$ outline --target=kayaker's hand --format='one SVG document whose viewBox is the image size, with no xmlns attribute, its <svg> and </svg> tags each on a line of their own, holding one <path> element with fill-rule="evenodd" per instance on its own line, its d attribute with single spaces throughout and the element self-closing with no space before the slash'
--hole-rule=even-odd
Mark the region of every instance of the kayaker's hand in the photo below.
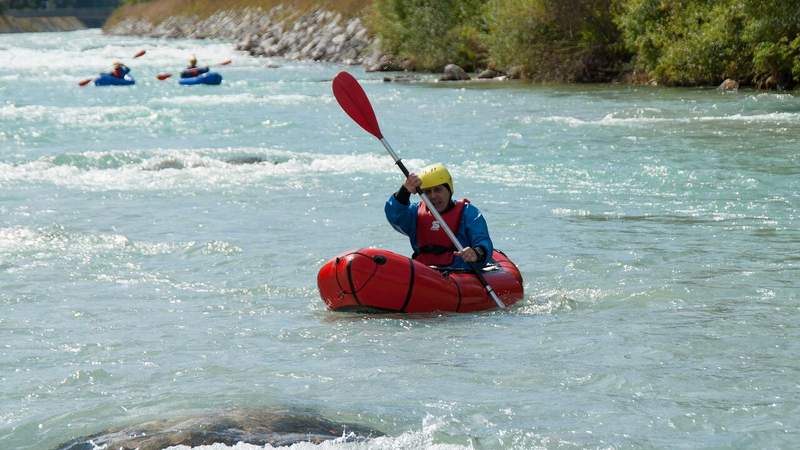
<svg viewBox="0 0 800 450">
<path fill-rule="evenodd" d="M 459 252 L 455 252 L 455 255 L 461 257 L 464 261 L 469 263 L 476 262 L 479 260 L 478 254 L 474 249 L 470 247 L 466 247 L 463 251 Z"/>
<path fill-rule="evenodd" d="M 413 172 L 409 174 L 409 175 L 403 185 L 406 190 L 411 193 L 416 193 L 418 187 L 421 186 L 421 179 Z"/>
</svg>

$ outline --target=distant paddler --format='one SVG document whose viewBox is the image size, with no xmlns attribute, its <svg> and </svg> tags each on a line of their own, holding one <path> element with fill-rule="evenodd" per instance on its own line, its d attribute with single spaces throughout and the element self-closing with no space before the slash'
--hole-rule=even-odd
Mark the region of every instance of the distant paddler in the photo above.
<svg viewBox="0 0 800 450">
<path fill-rule="evenodd" d="M 114 61 L 111 72 L 101 73 L 94 81 L 95 86 L 126 86 L 135 84 L 135 80 L 129 75 L 130 71 L 129 67 L 119 61 Z"/>
<path fill-rule="evenodd" d="M 179 74 L 181 79 L 196 77 L 205 73 L 209 72 L 211 66 L 199 67 L 197 57 L 193 54 L 189 59 L 188 66 Z M 162 72 L 157 75 L 156 78 L 162 81 L 172 77 L 173 73 Z M 231 59 L 227 59 L 215 65 L 220 66 L 231 64 L 232 60 Z"/>
<path fill-rule="evenodd" d="M 93 81 L 98 85 L 115 84 L 132 84 L 132 78 L 130 83 L 125 77 L 130 73 L 131 69 L 126 65 L 120 61 L 117 60 L 112 63 L 112 68 L 110 72 L 101 73 L 98 78 L 90 78 L 79 81 L 79 86 L 83 87 Z M 139 50 L 133 57 L 134 59 L 142 56 L 147 52 L 144 50 Z M 126 83 L 117 83 L 112 80 L 126 80 Z M 104 82 L 107 80 L 111 80 L 109 83 Z"/>
<path fill-rule="evenodd" d="M 180 77 L 183 78 L 189 78 L 197 76 L 206 73 L 210 70 L 208 66 L 202 67 L 198 67 L 197 62 L 197 58 L 195 55 L 191 55 L 188 66 L 181 72 Z"/>
<path fill-rule="evenodd" d="M 112 70 L 107 74 L 115 78 L 122 79 L 130 72 L 130 68 L 121 62 L 119 61 L 114 61 L 112 64 Z"/>
</svg>

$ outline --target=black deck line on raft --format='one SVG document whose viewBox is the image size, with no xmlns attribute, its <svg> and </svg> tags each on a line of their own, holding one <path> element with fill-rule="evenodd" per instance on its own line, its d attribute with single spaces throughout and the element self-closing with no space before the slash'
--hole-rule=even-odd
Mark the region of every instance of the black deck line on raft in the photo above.
<svg viewBox="0 0 800 450">
<path fill-rule="evenodd" d="M 402 312 L 406 312 L 406 309 L 410 301 L 414 285 L 415 279 L 415 272 L 414 263 L 413 259 L 409 259 L 410 267 L 410 280 L 409 285 L 404 303 L 400 311 Z"/>
<path fill-rule="evenodd" d="M 454 279 L 450 278 L 451 280 L 454 284 L 456 288 L 458 296 L 458 300 L 456 310 L 454 311 L 459 312 L 460 310 L 461 305 L 462 301 L 462 293 L 460 287 L 460 286 Z"/>
<path fill-rule="evenodd" d="M 347 263 L 346 268 L 348 279 L 349 284 L 351 289 L 351 294 L 358 305 L 361 306 L 362 304 L 358 298 L 353 280 L 351 266 L 354 258 L 350 258 Z M 355 252 L 356 254 L 359 252 Z"/>
<path fill-rule="evenodd" d="M 340 259 L 338 256 L 335 260 L 335 268 L 334 270 L 336 283 L 339 288 L 340 297 L 348 293 L 346 291 L 344 288 L 341 283 L 339 275 L 339 265 Z"/>
</svg>

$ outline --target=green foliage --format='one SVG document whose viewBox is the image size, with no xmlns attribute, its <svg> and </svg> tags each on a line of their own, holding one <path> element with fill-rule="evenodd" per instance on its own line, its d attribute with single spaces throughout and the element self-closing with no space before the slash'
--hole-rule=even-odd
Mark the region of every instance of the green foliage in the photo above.
<svg viewBox="0 0 800 450">
<path fill-rule="evenodd" d="M 794 54 L 792 60 L 792 68 L 793 80 L 796 82 L 800 82 L 800 34 L 790 44 L 791 48 L 795 49 Z"/>
<path fill-rule="evenodd" d="M 616 66 L 627 57 L 619 44 L 619 34 L 613 20 L 614 4 L 612 0 L 492 0 L 487 11 L 489 32 L 485 39 L 493 62 L 500 67 L 521 66 L 526 75 L 532 79 L 552 81 L 606 81 L 620 69 Z"/>
<path fill-rule="evenodd" d="M 756 83 L 770 76 L 777 80 L 797 80 L 800 75 L 797 45 L 792 45 L 792 40 L 800 36 L 800 9 L 795 2 L 771 0 L 626 0 L 622 12 L 616 19 L 628 47 L 636 56 L 636 66 L 651 73 L 663 83 L 688 85 L 718 83 L 725 78 L 733 78 L 741 81 Z"/>
<path fill-rule="evenodd" d="M 744 33 L 745 39 L 752 45 L 753 77 L 758 83 L 768 77 L 772 77 L 780 84 L 789 84 L 793 81 L 800 81 L 800 6 L 795 2 L 788 2 L 772 0 L 747 0 L 745 4 L 745 11 L 750 19 L 745 28 Z"/>
<path fill-rule="evenodd" d="M 739 11 L 729 9 L 723 2 L 709 8 L 693 5 L 684 9 L 669 26 L 669 35 L 675 38 L 672 44 L 667 46 L 662 59 L 656 68 L 655 73 L 662 80 L 674 84 L 716 84 L 729 77 L 738 79 L 745 75 L 748 69 L 748 60 L 737 60 L 742 54 L 745 44 L 741 39 L 741 32 L 744 19 Z"/>
<path fill-rule="evenodd" d="M 760 73 L 770 76 L 778 77 L 783 73 L 791 72 L 793 52 L 788 43 L 788 39 L 784 37 L 778 42 L 761 42 L 756 45 L 754 49 L 753 61 L 755 70 Z"/>
<path fill-rule="evenodd" d="M 439 70 L 448 63 L 456 63 L 468 70 L 480 64 L 486 55 L 479 38 L 482 26 L 482 9 L 487 0 L 376 0 L 374 4 L 375 13 L 371 22 L 381 40 L 384 49 L 398 57 L 411 60 L 418 69 Z"/>
<path fill-rule="evenodd" d="M 411 60 L 417 69 L 438 70 L 452 61 L 470 71 L 490 65 L 505 68 L 519 65 L 530 78 L 546 80 L 582 81 L 605 81 L 620 71 L 620 63 L 627 59 L 626 51 L 619 41 L 619 32 L 613 20 L 614 0 L 375 0 L 371 25 L 381 39 L 384 50 L 403 59 Z"/>
<path fill-rule="evenodd" d="M 726 78 L 733 78 L 743 83 L 759 84 L 770 78 L 777 84 L 789 85 L 800 80 L 800 5 L 796 0 L 414 0 L 375 0 L 373 27 L 382 39 L 384 50 L 417 63 L 417 68 L 437 70 L 447 62 L 456 62 L 468 69 L 486 64 L 505 69 L 517 66 L 531 79 L 551 81 L 605 81 L 619 74 L 626 66 L 640 69 L 666 84 L 684 85 L 715 84 Z"/>
</svg>

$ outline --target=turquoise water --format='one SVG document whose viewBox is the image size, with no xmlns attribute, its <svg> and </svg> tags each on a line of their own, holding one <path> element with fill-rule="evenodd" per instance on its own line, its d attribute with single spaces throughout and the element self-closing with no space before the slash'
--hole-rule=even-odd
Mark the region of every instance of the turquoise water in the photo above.
<svg viewBox="0 0 800 450">
<path fill-rule="evenodd" d="M 791 94 L 620 86 L 571 86 L 394 84 L 354 67 L 249 58 L 220 42 L 107 37 L 95 32 L 0 35 L 0 449 L 48 449 L 71 438 L 144 421 L 237 407 L 307 408 L 334 420 L 356 422 L 382 430 L 389 437 L 369 443 L 333 443 L 330 448 L 559 448 L 794 448 L 800 437 L 800 99 Z M 331 97 L 330 78 L 345 68 L 361 80 L 375 107 L 383 132 L 411 169 L 442 161 L 454 173 L 456 190 L 484 211 L 495 243 L 521 267 L 527 297 L 509 312 L 413 317 L 355 315 L 327 312 L 316 290 L 316 272 L 327 259 L 347 249 L 370 245 L 408 254 L 408 241 L 385 223 L 382 204 L 403 179 L 379 143 L 349 120 Z M 208 64 L 232 58 L 220 87 L 184 87 L 154 78 L 158 72 L 177 71 L 191 52 Z M 128 62 L 138 83 L 134 88 L 78 87 L 77 82 L 107 68 L 113 58 Z M 141 48 L 147 56 L 130 59 Z"/>
</svg>

